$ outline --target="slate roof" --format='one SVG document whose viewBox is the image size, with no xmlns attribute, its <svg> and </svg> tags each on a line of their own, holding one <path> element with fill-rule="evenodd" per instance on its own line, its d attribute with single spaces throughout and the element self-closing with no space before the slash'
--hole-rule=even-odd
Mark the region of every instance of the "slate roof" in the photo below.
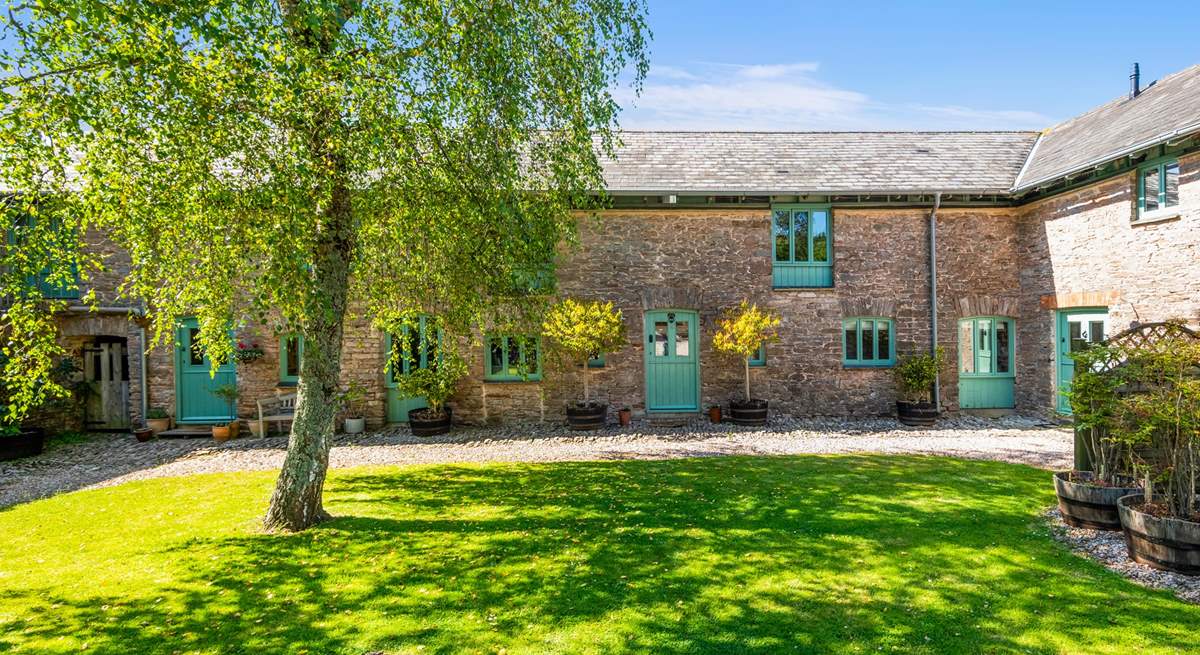
<svg viewBox="0 0 1200 655">
<path fill-rule="evenodd" d="M 751 195 L 814 193 L 915 193 L 937 191 L 964 193 L 1007 193 L 1012 186 L 1037 138 L 1037 132 L 659 132 L 625 131 L 615 159 L 601 159 L 609 192 Z"/>
<path fill-rule="evenodd" d="M 1014 185 L 1016 190 L 1028 188 L 1068 174 L 1083 170 L 1181 135 L 1200 131 L 1200 64 L 1163 78 L 1145 89 L 1135 98 L 1122 97 L 1089 112 L 1061 123 L 1045 131 L 1039 141 L 1026 168 Z"/>
</svg>

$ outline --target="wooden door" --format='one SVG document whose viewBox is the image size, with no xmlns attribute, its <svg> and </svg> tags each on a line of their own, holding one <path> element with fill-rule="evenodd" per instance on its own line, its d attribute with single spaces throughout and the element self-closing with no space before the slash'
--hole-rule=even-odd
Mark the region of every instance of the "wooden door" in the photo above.
<svg viewBox="0 0 1200 655">
<path fill-rule="evenodd" d="M 178 329 L 176 349 L 176 421 L 182 423 L 218 423 L 232 421 L 236 416 L 236 408 L 226 400 L 216 395 L 213 390 L 226 385 L 236 385 L 236 368 L 232 361 L 221 365 L 213 376 L 210 360 L 199 345 L 197 338 L 199 331 L 197 319 L 184 319 Z"/>
<path fill-rule="evenodd" d="M 659 310 L 645 313 L 645 355 L 647 412 L 683 412 L 700 411 L 699 348 L 698 318 L 695 312 L 684 310 Z"/>
<path fill-rule="evenodd" d="M 85 407 L 85 423 L 89 430 L 124 430 L 130 427 L 128 408 L 129 404 L 129 383 L 127 349 L 124 340 L 104 340 L 83 348 L 84 377 L 89 387 Z"/>
<path fill-rule="evenodd" d="M 1074 376 L 1075 364 L 1070 355 L 1102 341 L 1107 338 L 1108 320 L 1106 309 L 1075 309 L 1059 311 L 1057 326 L 1057 356 L 1058 368 L 1057 385 L 1058 389 L 1056 409 L 1061 413 L 1070 415 L 1071 409 L 1067 394 Z"/>
</svg>

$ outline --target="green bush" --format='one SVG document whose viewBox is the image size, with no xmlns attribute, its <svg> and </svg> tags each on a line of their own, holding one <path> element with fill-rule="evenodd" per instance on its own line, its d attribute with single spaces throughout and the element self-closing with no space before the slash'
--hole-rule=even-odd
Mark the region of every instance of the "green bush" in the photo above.
<svg viewBox="0 0 1200 655">
<path fill-rule="evenodd" d="M 440 414 L 446 402 L 453 396 L 458 381 L 467 374 L 467 366 L 461 357 L 451 349 L 443 348 L 435 361 L 425 368 L 417 368 L 397 378 L 396 382 L 399 392 L 403 395 L 413 397 L 424 397 L 431 411 L 435 414 Z"/>
<path fill-rule="evenodd" d="M 912 402 L 932 402 L 932 388 L 945 361 L 944 350 L 939 346 L 934 353 L 919 353 L 901 357 L 895 368 L 894 373 L 903 399 Z"/>
</svg>

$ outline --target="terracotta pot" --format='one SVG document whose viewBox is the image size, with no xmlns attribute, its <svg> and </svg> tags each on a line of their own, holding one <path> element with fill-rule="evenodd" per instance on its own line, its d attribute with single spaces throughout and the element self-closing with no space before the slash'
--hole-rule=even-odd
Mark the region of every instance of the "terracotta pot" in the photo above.
<svg viewBox="0 0 1200 655">
<path fill-rule="evenodd" d="M 154 436 L 154 430 L 148 427 L 134 429 L 133 433 L 138 442 L 149 442 Z"/>
<path fill-rule="evenodd" d="M 628 408 L 623 408 L 618 411 L 619 422 L 621 426 L 626 426 L 630 425 L 631 421 L 631 410 Z"/>
<path fill-rule="evenodd" d="M 219 442 L 223 442 L 227 441 L 233 437 L 233 429 L 231 425 L 216 425 L 212 427 L 212 434 L 215 441 Z"/>
<path fill-rule="evenodd" d="M 708 412 L 711 423 L 720 423 L 722 419 L 721 406 L 713 406 L 709 408 Z"/>
<path fill-rule="evenodd" d="M 170 429 L 171 421 L 170 417 L 157 419 L 145 419 L 146 426 L 152 430 L 155 435 Z"/>
</svg>

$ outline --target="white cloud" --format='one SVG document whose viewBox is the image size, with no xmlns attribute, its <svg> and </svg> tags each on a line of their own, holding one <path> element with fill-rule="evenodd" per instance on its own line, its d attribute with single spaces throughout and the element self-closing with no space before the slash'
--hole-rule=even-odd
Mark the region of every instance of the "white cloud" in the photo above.
<svg viewBox="0 0 1200 655">
<path fill-rule="evenodd" d="M 859 91 L 840 87 L 817 79 L 818 62 L 797 62 L 793 63 L 740 65 L 711 63 L 694 64 L 687 67 L 654 65 L 641 93 L 636 99 L 627 87 L 617 90 L 617 99 L 625 109 L 620 122 L 625 129 L 728 130 L 886 130 L 909 129 L 963 130 L 1038 129 L 1054 123 L 1050 118 L 1029 110 L 979 109 L 960 106 L 878 102 Z"/>
</svg>

